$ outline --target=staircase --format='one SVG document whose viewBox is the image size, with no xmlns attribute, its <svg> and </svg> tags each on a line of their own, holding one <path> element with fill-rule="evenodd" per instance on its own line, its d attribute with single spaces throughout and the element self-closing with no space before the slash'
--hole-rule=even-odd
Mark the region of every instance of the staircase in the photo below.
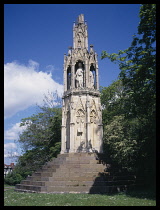
<svg viewBox="0 0 160 210">
<path fill-rule="evenodd" d="M 116 176 L 111 175 L 110 172 L 105 172 L 106 164 L 99 159 L 95 153 L 67 153 L 65 154 L 59 154 L 56 158 L 49 162 L 40 169 L 25 180 L 21 181 L 21 183 L 15 186 L 15 191 L 24 192 L 28 192 L 51 193 L 107 193 L 115 191 L 120 191 L 128 188 L 128 186 L 134 185 L 136 179 L 132 176 L 128 177 Z"/>
</svg>

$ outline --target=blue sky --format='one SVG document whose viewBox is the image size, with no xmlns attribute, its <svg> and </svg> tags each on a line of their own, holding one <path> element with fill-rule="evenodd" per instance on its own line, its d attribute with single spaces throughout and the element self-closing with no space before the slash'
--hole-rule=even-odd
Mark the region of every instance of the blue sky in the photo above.
<svg viewBox="0 0 160 210">
<path fill-rule="evenodd" d="M 94 44 L 94 50 L 98 53 L 99 69 L 99 81 L 101 86 L 109 86 L 117 77 L 119 73 L 118 65 L 111 63 L 108 59 L 100 60 L 101 51 L 105 50 L 110 53 L 118 52 L 118 50 L 123 50 L 129 47 L 132 41 L 132 37 L 137 31 L 137 27 L 140 21 L 139 14 L 140 4 L 4 4 L 4 11 L 4 94 L 4 110 L 5 114 L 4 125 L 4 145 L 5 163 L 9 163 L 15 160 L 7 157 L 9 153 L 16 155 L 21 154 L 18 145 L 13 141 L 18 139 L 18 133 L 23 131 L 19 126 L 21 119 L 30 116 L 38 111 L 36 104 L 42 105 L 43 101 L 44 95 L 58 90 L 58 94 L 61 95 L 63 91 L 63 54 L 68 52 L 68 47 L 73 45 L 73 23 L 77 18 L 79 14 L 83 14 L 88 26 L 89 45 Z"/>
</svg>

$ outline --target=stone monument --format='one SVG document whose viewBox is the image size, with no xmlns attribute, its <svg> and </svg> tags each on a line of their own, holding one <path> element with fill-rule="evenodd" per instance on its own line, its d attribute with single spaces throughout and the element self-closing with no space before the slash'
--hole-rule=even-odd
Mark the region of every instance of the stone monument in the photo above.
<svg viewBox="0 0 160 210">
<path fill-rule="evenodd" d="M 102 193 L 113 192 L 113 190 L 125 189 L 128 184 L 133 184 L 135 180 L 128 180 L 126 182 L 117 176 L 112 175 L 108 170 L 107 161 L 103 156 L 102 143 L 102 137 L 103 133 L 102 126 L 102 112 L 101 108 L 99 87 L 97 55 L 91 44 L 88 52 L 88 40 L 87 25 L 84 20 L 84 15 L 80 14 L 77 21 L 73 26 L 73 48 L 69 47 L 68 55 L 64 55 L 64 88 L 62 114 L 62 128 L 61 153 L 55 158 L 43 165 L 42 168 L 35 172 L 25 180 L 22 180 L 21 183 L 16 185 L 15 190 L 19 192 L 59 193 Z"/>
<path fill-rule="evenodd" d="M 78 16 L 77 22 L 73 26 L 73 47 L 69 47 L 68 55 L 64 54 L 64 92 L 63 96 L 62 119 L 62 131 L 61 150 L 61 154 L 65 153 L 88 152 L 96 151 L 102 154 L 102 137 L 103 133 L 102 122 L 102 112 L 101 108 L 99 88 L 98 67 L 97 55 L 93 48 L 93 45 L 90 45 L 90 49 L 88 52 L 88 38 L 87 25 L 84 19 L 84 15 L 82 14 Z"/>
</svg>

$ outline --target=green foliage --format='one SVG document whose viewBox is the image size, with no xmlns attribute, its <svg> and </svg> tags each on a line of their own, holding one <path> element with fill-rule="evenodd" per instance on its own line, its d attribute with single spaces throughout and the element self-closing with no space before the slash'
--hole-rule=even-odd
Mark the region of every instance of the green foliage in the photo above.
<svg viewBox="0 0 160 210">
<path fill-rule="evenodd" d="M 102 111 L 103 116 L 102 119 L 103 119 L 103 123 L 104 125 L 109 123 L 112 120 L 113 116 L 117 115 L 124 114 L 125 110 L 124 109 L 124 101 L 127 99 L 123 96 L 125 96 L 124 88 L 121 81 L 120 80 L 116 80 L 118 81 L 114 81 L 109 87 L 102 87 L 101 90 L 101 101 L 103 109 L 103 113 Z"/>
<path fill-rule="evenodd" d="M 133 40 L 130 47 L 125 50 L 119 50 L 118 53 L 114 53 L 110 54 L 105 51 L 102 52 L 101 59 L 108 58 L 113 62 L 118 63 L 121 71 L 119 75 L 119 80 L 106 88 L 102 88 L 102 94 L 101 96 L 104 108 L 103 115 L 104 130 L 105 134 L 104 139 L 111 153 L 112 158 L 120 164 L 125 163 L 124 157 L 126 156 L 131 164 L 131 166 L 137 168 L 139 172 L 147 177 L 150 183 L 155 179 L 155 155 L 156 139 L 155 135 L 156 131 L 155 119 L 156 113 L 156 49 L 155 45 L 156 39 L 156 4 L 143 4 L 140 8 L 140 21 L 137 35 L 133 35 Z M 114 91 L 117 91 L 116 84 L 123 88 L 123 94 L 116 98 Z M 115 132 L 117 132 L 117 137 L 113 136 Z M 134 140 L 137 144 L 132 144 Z M 121 80 L 121 84 L 117 82 Z M 112 97 L 115 101 L 111 100 Z M 129 157 L 129 153 L 132 155 Z"/>
<path fill-rule="evenodd" d="M 14 170 L 13 172 L 11 172 L 8 174 L 7 175 L 4 180 L 4 183 L 10 185 L 15 185 L 19 183 L 23 180 L 23 178 L 20 174 L 15 172 Z"/>
<path fill-rule="evenodd" d="M 129 171 L 133 171 L 135 166 L 136 157 L 138 152 L 138 147 L 136 138 L 132 138 L 134 137 L 134 132 L 135 132 L 132 124 L 134 124 L 133 122 L 125 119 L 124 115 L 120 115 L 118 116 L 114 116 L 111 122 L 107 125 L 105 125 L 104 130 L 104 141 L 105 147 L 110 155 L 111 160 L 116 163 L 123 169 L 127 169 Z"/>
<path fill-rule="evenodd" d="M 19 142 L 22 146 L 24 151 L 25 151 L 36 148 L 43 149 L 47 148 L 51 146 L 54 146 L 55 143 L 61 140 L 61 110 L 60 108 L 56 108 L 40 107 L 40 108 L 42 112 L 41 112 L 36 115 L 35 114 L 30 117 L 22 119 L 22 120 L 21 126 L 27 126 L 27 128 L 19 137 Z"/>
<path fill-rule="evenodd" d="M 35 171 L 41 167 L 44 163 L 50 160 L 58 155 L 60 151 L 61 141 L 61 108 L 40 107 L 41 112 L 37 114 L 35 114 L 30 117 L 22 119 L 21 126 L 25 126 L 27 127 L 19 136 L 18 142 L 19 142 L 23 150 L 23 155 L 19 157 L 18 162 L 14 170 L 24 178 L 26 178 L 27 175 L 31 175 L 33 171 Z"/>
</svg>

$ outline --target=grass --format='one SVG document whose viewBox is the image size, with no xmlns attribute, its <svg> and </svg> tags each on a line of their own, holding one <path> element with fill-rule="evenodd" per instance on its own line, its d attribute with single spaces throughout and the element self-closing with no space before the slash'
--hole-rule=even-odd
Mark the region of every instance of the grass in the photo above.
<svg viewBox="0 0 160 210">
<path fill-rule="evenodd" d="M 14 189 L 8 189 L 8 190 L 4 192 L 4 206 L 156 206 L 156 202 L 155 199 L 146 197 L 148 194 L 143 193 L 139 194 L 133 193 L 129 195 L 125 194 L 126 193 L 121 193 L 113 195 L 88 194 L 51 194 L 33 193 L 29 193 L 15 192 Z"/>
<path fill-rule="evenodd" d="M 13 188 L 14 189 L 16 187 L 6 184 L 4 184 L 4 189 Z"/>
</svg>

